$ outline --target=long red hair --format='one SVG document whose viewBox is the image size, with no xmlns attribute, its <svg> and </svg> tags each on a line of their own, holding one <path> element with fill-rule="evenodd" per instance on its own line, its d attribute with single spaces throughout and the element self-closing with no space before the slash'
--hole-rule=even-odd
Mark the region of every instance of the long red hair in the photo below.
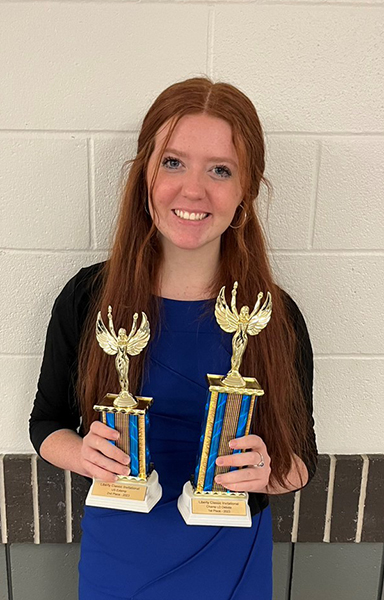
<svg viewBox="0 0 384 600">
<path fill-rule="evenodd" d="M 255 375 L 265 391 L 265 395 L 258 400 L 252 429 L 265 440 L 271 458 L 272 476 L 281 485 L 290 470 L 294 453 L 302 457 L 309 456 L 308 439 L 309 422 L 298 374 L 295 365 L 297 339 L 280 289 L 274 282 L 267 255 L 266 242 L 257 214 L 255 202 L 262 182 L 271 190 L 271 185 L 263 175 L 265 166 L 265 146 L 262 128 L 255 108 L 250 100 L 238 88 L 226 83 L 214 83 L 206 77 L 197 77 L 171 85 L 157 97 L 145 116 L 139 136 L 136 158 L 124 164 L 130 169 L 122 194 L 119 218 L 110 257 L 98 274 L 79 348 L 79 366 L 78 389 L 85 431 L 96 417 L 92 407 L 95 401 L 116 388 L 116 375 L 114 363 L 98 346 L 94 332 L 97 310 L 106 316 L 108 304 L 112 304 L 114 320 L 117 324 L 129 324 L 135 311 L 147 313 L 153 332 L 159 322 L 159 307 L 156 295 L 159 290 L 159 275 L 163 257 L 157 231 L 147 209 L 163 152 L 177 123 L 184 115 L 204 113 L 227 121 L 232 128 L 233 142 L 238 154 L 243 195 L 242 206 L 236 211 L 232 224 L 222 235 L 220 265 L 210 290 L 210 297 L 215 297 L 224 284 L 228 295 L 236 279 L 239 283 L 238 292 L 238 306 L 253 306 L 258 292 L 271 292 L 273 301 L 273 316 L 266 330 L 255 338 L 250 336 L 241 371 L 248 375 Z M 169 122 L 170 126 L 159 155 L 149 190 L 146 181 L 147 164 L 155 146 L 155 137 L 158 129 Z M 144 351 L 130 363 L 130 388 L 133 393 L 139 393 L 147 353 Z"/>
</svg>

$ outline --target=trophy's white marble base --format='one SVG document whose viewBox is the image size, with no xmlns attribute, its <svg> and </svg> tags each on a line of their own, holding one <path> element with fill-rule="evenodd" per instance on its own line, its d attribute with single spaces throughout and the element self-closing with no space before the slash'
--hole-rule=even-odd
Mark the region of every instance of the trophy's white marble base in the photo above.
<svg viewBox="0 0 384 600">
<path fill-rule="evenodd" d="M 148 513 L 160 499 L 162 495 L 162 490 L 157 473 L 154 469 L 150 475 L 147 481 L 143 482 L 134 480 L 117 481 L 116 483 L 106 483 L 99 480 L 94 480 L 88 493 L 85 504 L 91 506 L 138 512 Z"/>
<path fill-rule="evenodd" d="M 178 509 L 186 523 L 190 525 L 224 526 L 237 527 L 251 527 L 252 523 L 250 509 L 248 503 L 248 494 L 242 497 L 236 496 L 220 496 L 204 494 L 194 494 L 191 482 L 186 482 L 183 488 L 183 491 L 178 500 Z"/>
</svg>

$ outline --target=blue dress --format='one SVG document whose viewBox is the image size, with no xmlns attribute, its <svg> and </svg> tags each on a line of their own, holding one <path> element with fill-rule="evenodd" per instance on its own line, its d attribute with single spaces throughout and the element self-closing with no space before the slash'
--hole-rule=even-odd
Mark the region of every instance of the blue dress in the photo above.
<svg viewBox="0 0 384 600">
<path fill-rule="evenodd" d="M 149 514 L 90 507 L 86 507 L 82 523 L 83 532 L 79 568 L 80 578 L 79 599 L 84 600 L 243 600 L 272 600 L 272 538 L 270 507 L 252 517 L 252 528 L 197 526 L 187 526 L 177 508 L 177 500 L 185 483 L 194 471 L 207 392 L 206 374 L 226 374 L 230 368 L 231 336 L 222 332 L 216 322 L 213 313 L 213 304 L 206 301 L 179 301 L 164 299 L 162 303 L 161 335 L 151 337 L 147 367 L 141 395 L 155 397 L 150 412 L 149 440 L 151 455 L 163 489 L 162 498 Z"/>
</svg>

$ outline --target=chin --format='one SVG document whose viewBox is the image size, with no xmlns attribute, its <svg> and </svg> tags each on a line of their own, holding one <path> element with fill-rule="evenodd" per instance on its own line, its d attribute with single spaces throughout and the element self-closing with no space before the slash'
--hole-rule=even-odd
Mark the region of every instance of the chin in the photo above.
<svg viewBox="0 0 384 600">
<path fill-rule="evenodd" d="M 203 247 L 205 245 L 202 243 L 193 243 L 181 242 L 177 244 L 173 244 L 178 248 L 184 250 L 197 250 Z"/>
<path fill-rule="evenodd" d="M 171 239 L 167 238 L 167 242 L 169 245 L 179 249 L 186 250 L 196 250 L 204 246 L 206 242 L 196 239 L 197 238 L 192 239 L 184 236 L 179 236 L 181 237 Z"/>
<path fill-rule="evenodd" d="M 191 235 L 179 234 L 181 235 L 165 235 L 161 233 L 162 243 L 168 247 L 169 249 L 173 248 L 188 251 L 192 251 L 201 249 L 206 246 L 216 245 L 217 240 L 219 242 L 220 238 L 208 239 L 204 237 L 200 237 Z"/>
</svg>

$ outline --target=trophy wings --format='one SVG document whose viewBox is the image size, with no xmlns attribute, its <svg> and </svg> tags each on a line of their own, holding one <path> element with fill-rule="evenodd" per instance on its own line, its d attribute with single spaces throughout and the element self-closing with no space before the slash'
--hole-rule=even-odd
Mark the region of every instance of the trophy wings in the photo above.
<svg viewBox="0 0 384 600">
<path fill-rule="evenodd" d="M 148 319 L 145 313 L 142 311 L 142 317 L 140 326 L 136 333 L 130 339 L 127 346 L 127 351 L 130 356 L 133 356 L 138 354 L 144 349 L 148 342 L 150 338 L 150 327 Z"/>
<path fill-rule="evenodd" d="M 96 337 L 98 342 L 101 347 L 107 354 L 112 355 L 116 354 L 118 349 L 117 341 L 107 329 L 104 323 L 101 314 L 100 310 L 97 315 L 96 326 Z"/>
<path fill-rule="evenodd" d="M 267 292 L 267 297 L 262 307 L 258 311 L 260 303 L 260 298 L 256 303 L 254 308 L 250 316 L 249 324 L 246 332 L 250 335 L 256 335 L 265 328 L 269 321 L 271 317 L 272 309 L 272 301 L 270 292 Z"/>
<path fill-rule="evenodd" d="M 218 323 L 223 330 L 228 333 L 232 333 L 236 331 L 238 327 L 239 321 L 237 317 L 233 313 L 228 306 L 225 297 L 225 286 L 223 286 L 220 291 L 216 301 L 215 310 L 215 315 Z"/>
</svg>

